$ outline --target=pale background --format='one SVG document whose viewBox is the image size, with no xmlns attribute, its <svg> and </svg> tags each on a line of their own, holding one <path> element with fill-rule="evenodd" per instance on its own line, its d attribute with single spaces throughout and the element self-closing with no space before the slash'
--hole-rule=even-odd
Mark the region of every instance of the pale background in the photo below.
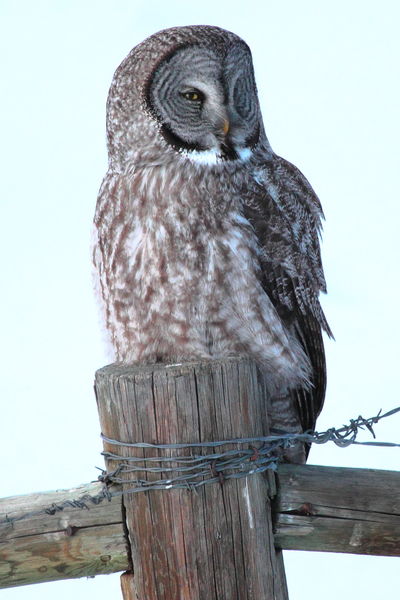
<svg viewBox="0 0 400 600">
<path fill-rule="evenodd" d="M 105 100 L 113 71 L 132 47 L 153 32 L 173 25 L 212 23 L 240 34 L 252 48 L 266 129 L 274 150 L 299 166 L 319 194 L 326 214 L 323 254 L 329 292 L 323 303 L 337 342 L 327 342 L 329 382 L 326 407 L 319 421 L 319 429 L 341 424 L 358 415 L 370 416 L 398 405 L 399 280 L 398 276 L 400 93 L 400 10 L 398 1 L 250 1 L 235 4 L 231 1 L 174 2 L 81 0 L 57 1 L 2 0 L 0 7 L 1 96 L 1 148 L 2 180 L 0 253 L 2 281 L 1 306 L 1 421 L 0 425 L 1 469 L 0 496 L 71 487 L 97 478 L 96 465 L 102 466 L 98 419 L 92 387 L 94 371 L 105 363 L 91 286 L 89 238 L 97 191 L 106 168 L 105 127 Z M 291 600 L 397 598 L 399 581 L 397 559 L 327 554 L 288 552 L 285 557 Z M 13 600 L 32 599 L 120 599 L 118 574 L 3 590 L 1 598 Z M 327 465 L 399 469 L 399 449 L 314 447 L 309 462 Z M 399 441 L 399 417 L 395 416 L 376 428 L 379 440 Z"/>
</svg>

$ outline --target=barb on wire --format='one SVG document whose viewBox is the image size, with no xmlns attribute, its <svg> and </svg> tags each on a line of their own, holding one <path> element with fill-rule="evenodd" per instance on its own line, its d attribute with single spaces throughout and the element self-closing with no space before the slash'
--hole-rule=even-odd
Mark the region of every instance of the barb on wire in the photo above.
<svg viewBox="0 0 400 600">
<path fill-rule="evenodd" d="M 390 416 L 400 411 L 400 406 L 384 414 L 380 410 L 376 416 L 366 419 L 360 415 L 357 419 L 351 419 L 348 425 L 337 428 L 331 428 L 323 432 L 306 431 L 300 434 L 292 434 L 276 431 L 273 435 L 250 438 L 238 438 L 221 441 L 184 444 L 152 444 L 143 442 L 129 443 L 111 439 L 102 435 L 103 440 L 112 446 L 157 450 L 157 455 L 144 457 L 133 456 L 123 457 L 115 452 L 103 451 L 105 459 L 118 461 L 118 465 L 113 472 L 103 472 L 99 479 L 107 483 L 123 484 L 129 486 L 128 493 L 133 493 L 151 489 L 160 489 L 183 488 L 191 489 L 223 479 L 246 477 L 256 472 L 262 472 L 268 469 L 276 469 L 286 449 L 303 442 L 321 444 L 331 441 L 340 447 L 346 447 L 352 444 L 400 447 L 400 444 L 387 442 L 358 442 L 356 438 L 360 430 L 366 430 L 375 438 L 373 426 L 383 418 Z M 183 449 L 191 450 L 192 454 L 172 456 L 170 451 Z M 165 474 L 165 478 L 154 479 L 145 477 L 146 473 Z M 208 449 L 214 450 L 208 454 L 201 453 Z M 222 449 L 222 446 L 233 446 L 235 448 Z"/>
<path fill-rule="evenodd" d="M 157 450 L 157 456 L 137 457 L 133 456 L 123 457 L 113 452 L 102 452 L 106 459 L 118 461 L 118 465 L 114 471 L 106 473 L 103 469 L 98 479 L 105 484 L 97 495 L 85 494 L 75 499 L 50 504 L 47 508 L 35 511 L 24 512 L 19 515 L 0 518 L 0 526 L 12 527 L 15 522 L 45 514 L 53 517 L 67 508 L 88 509 L 106 500 L 111 501 L 114 496 L 151 490 L 184 489 L 192 490 L 210 483 L 220 483 L 228 479 L 235 479 L 277 468 L 284 450 L 300 442 L 323 444 L 331 441 L 340 447 L 346 447 L 352 444 L 386 447 L 400 447 L 399 443 L 371 441 L 358 442 L 356 438 L 360 430 L 366 430 L 375 438 L 373 427 L 382 419 L 400 412 L 400 406 L 384 414 L 380 410 L 376 416 L 366 419 L 361 416 L 338 428 L 331 428 L 323 432 L 308 431 L 301 434 L 291 434 L 279 432 L 273 435 L 251 438 L 240 438 L 221 441 L 186 444 L 169 444 L 127 443 L 102 436 L 103 440 L 112 446 Z M 171 456 L 171 452 L 161 452 L 181 449 L 191 450 L 192 454 Z M 110 489 L 109 484 L 123 484 L 123 489 Z M 147 474 L 160 474 L 160 479 L 147 478 Z M 221 446 L 234 446 L 224 450 Z M 211 453 L 205 453 L 211 448 Z"/>
</svg>

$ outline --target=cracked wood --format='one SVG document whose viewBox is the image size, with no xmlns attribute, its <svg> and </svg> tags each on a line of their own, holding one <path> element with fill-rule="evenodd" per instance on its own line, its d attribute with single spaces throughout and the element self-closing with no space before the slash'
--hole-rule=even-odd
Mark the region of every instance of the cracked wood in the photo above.
<svg viewBox="0 0 400 600">
<path fill-rule="evenodd" d="M 268 479 L 275 480 L 260 473 L 247 478 L 226 480 L 221 483 L 200 487 L 194 492 L 185 489 L 155 490 L 125 495 L 126 518 L 129 531 L 134 576 L 123 578 L 125 599 L 152 600 L 216 600 L 232 598 L 239 600 L 287 600 L 287 592 L 281 551 L 274 548 Z M 156 444 L 191 443 L 267 435 L 268 429 L 265 389 L 256 367 L 251 361 L 228 359 L 221 361 L 188 363 L 180 365 L 157 365 L 124 367 L 113 365 L 96 372 L 96 387 L 102 432 L 108 437 L 128 442 L 147 442 Z M 157 449 L 117 448 L 124 455 L 157 456 Z M 141 479 L 159 478 L 159 474 L 144 472 L 137 475 Z M 191 451 L 170 449 L 170 455 Z M 115 451 L 114 447 L 104 442 L 105 450 Z M 108 468 L 112 470 L 116 464 L 109 460 Z"/>
<path fill-rule="evenodd" d="M 124 534 L 121 495 L 94 505 L 87 497 L 96 497 L 101 490 L 101 483 L 90 483 L 75 488 L 0 499 L 0 588 L 122 571 L 129 568 L 128 555 Z M 275 541 L 282 549 L 327 551 L 394 556 L 400 556 L 400 472 L 313 466 L 281 465 L 277 474 L 279 497 L 274 503 Z M 61 506 L 66 501 L 73 501 L 86 497 L 86 510 L 67 505 L 52 516 L 43 512 L 53 505 Z M 132 576 L 126 575 L 121 582 L 126 593 L 132 586 Z"/>
<path fill-rule="evenodd" d="M 120 497 L 116 497 L 109 501 L 105 499 L 99 505 L 90 501 L 90 497 L 95 497 L 101 492 L 102 483 L 91 483 L 67 490 L 61 490 L 0 499 L 0 588 L 25 585 L 35 583 L 103 574 L 124 570 L 128 567 L 126 544 L 123 529 Z M 81 501 L 86 507 L 72 506 L 77 500 Z M 45 513 L 50 509 L 54 514 Z"/>
<path fill-rule="evenodd" d="M 279 495 L 275 502 L 275 539 L 278 546 L 285 549 L 327 551 L 349 553 L 394 556 L 400 556 L 400 472 L 366 469 L 356 469 L 335 467 L 282 465 L 279 469 Z"/>
</svg>

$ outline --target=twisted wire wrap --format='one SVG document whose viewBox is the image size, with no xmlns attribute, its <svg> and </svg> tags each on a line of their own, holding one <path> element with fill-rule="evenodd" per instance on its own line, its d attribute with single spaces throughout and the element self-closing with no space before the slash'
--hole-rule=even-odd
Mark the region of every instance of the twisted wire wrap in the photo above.
<svg viewBox="0 0 400 600">
<path fill-rule="evenodd" d="M 72 508 L 88 510 L 106 500 L 110 501 L 114 497 L 129 493 L 176 488 L 194 490 L 200 486 L 211 483 L 222 482 L 226 479 L 244 477 L 271 469 L 276 470 L 280 460 L 279 451 L 299 442 L 322 444 L 332 442 L 341 448 L 353 444 L 382 447 L 400 447 L 400 443 L 371 441 L 357 442 L 356 438 L 360 430 L 366 430 L 375 438 L 373 426 L 382 419 L 400 412 L 400 406 L 388 412 L 366 419 L 360 416 L 339 428 L 331 428 L 324 432 L 306 432 L 302 434 L 282 434 L 263 437 L 238 439 L 190 444 L 171 444 L 127 443 L 102 436 L 103 440 L 118 447 L 143 448 L 150 448 L 164 451 L 173 449 L 208 448 L 218 449 L 225 445 L 233 444 L 245 447 L 202 455 L 198 454 L 172 457 L 162 456 L 141 458 L 135 457 L 123 457 L 115 453 L 103 452 L 104 458 L 122 461 L 113 472 L 108 473 L 102 469 L 98 479 L 105 484 L 97 495 L 85 494 L 75 499 L 50 504 L 46 509 L 26 512 L 18 516 L 0 518 L 0 525 L 13 526 L 13 523 L 42 514 L 53 516 L 65 509 Z M 138 472 L 171 473 L 170 477 L 153 481 L 142 479 L 124 479 L 121 475 Z M 125 484 L 124 490 L 109 487 L 111 483 Z M 163 466 L 147 466 L 147 464 L 159 463 Z"/>
<path fill-rule="evenodd" d="M 105 483 L 131 485 L 124 493 L 134 493 L 151 489 L 194 489 L 203 485 L 229 479 L 246 477 L 252 474 L 263 472 L 269 469 L 276 470 L 281 459 L 282 451 L 300 442 L 319 444 L 331 442 L 342 448 L 353 444 L 392 447 L 400 447 L 398 443 L 373 441 L 361 442 L 355 441 L 360 430 L 368 430 L 375 439 L 373 426 L 383 418 L 388 417 L 400 411 L 399 407 L 384 414 L 380 411 L 376 416 L 366 419 L 360 416 L 339 428 L 331 428 L 323 432 L 305 432 L 301 434 L 280 433 L 262 437 L 232 439 L 221 441 L 184 444 L 152 444 L 143 442 L 129 443 L 111 439 L 102 435 L 103 441 L 117 447 L 158 450 L 158 455 L 150 457 L 122 456 L 115 452 L 104 451 L 102 455 L 108 460 L 120 461 L 118 465 L 112 472 L 103 472 L 98 478 Z M 193 449 L 193 453 L 189 455 L 167 456 L 168 450 Z M 167 477 L 149 481 L 142 477 L 146 473 L 164 473 Z M 198 452 L 212 448 L 212 453 L 202 454 Z M 230 445 L 237 447 L 223 450 L 222 447 Z"/>
</svg>

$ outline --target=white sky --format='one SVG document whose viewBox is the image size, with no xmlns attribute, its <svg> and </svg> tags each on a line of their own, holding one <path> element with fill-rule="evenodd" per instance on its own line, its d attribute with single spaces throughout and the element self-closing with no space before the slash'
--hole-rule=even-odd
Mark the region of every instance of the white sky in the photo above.
<svg viewBox="0 0 400 600">
<path fill-rule="evenodd" d="M 367 417 L 400 404 L 398 395 L 399 281 L 398 273 L 400 94 L 400 5 L 397 1 L 339 0 L 292 0 L 179 2 L 80 0 L 2 0 L 0 7 L 0 44 L 3 90 L 0 96 L 2 178 L 0 256 L 3 285 L 0 310 L 2 341 L 0 349 L 1 446 L 2 468 L 0 496 L 71 487 L 97 478 L 96 465 L 102 466 L 98 418 L 92 387 L 94 371 L 105 363 L 91 286 L 89 247 L 90 228 L 98 188 L 106 167 L 105 128 L 105 100 L 113 71 L 132 47 L 157 30 L 174 25 L 205 24 L 219 25 L 241 35 L 252 49 L 267 134 L 274 150 L 301 168 L 321 198 L 326 215 L 323 254 L 329 293 L 323 303 L 337 342 L 327 342 L 328 388 L 326 407 L 318 423 L 319 429 L 341 424 L 361 414 Z M 397 559 L 293 552 L 284 555 L 291 600 L 352 598 L 394 598 L 399 582 Z M 3 590 L 1 597 L 12 600 L 53 599 L 119 598 L 119 574 Z M 313 448 L 309 462 L 324 465 L 399 469 L 398 449 L 340 448 L 325 446 Z M 393 417 L 376 428 L 379 440 L 399 441 L 399 417 Z"/>
</svg>

